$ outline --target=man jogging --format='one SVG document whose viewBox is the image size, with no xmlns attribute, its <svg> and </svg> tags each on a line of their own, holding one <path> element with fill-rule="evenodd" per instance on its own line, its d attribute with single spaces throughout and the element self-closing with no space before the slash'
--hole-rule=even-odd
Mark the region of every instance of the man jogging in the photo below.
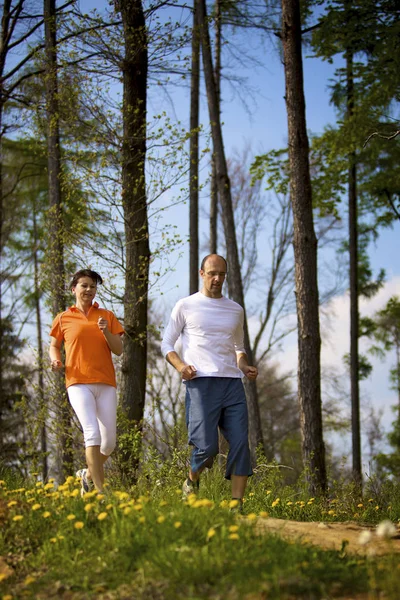
<svg viewBox="0 0 400 600">
<path fill-rule="evenodd" d="M 218 454 L 218 426 L 228 442 L 229 448 L 225 476 L 232 481 L 232 497 L 242 503 L 248 476 L 252 475 L 248 437 L 248 419 L 246 399 L 241 379 L 244 375 L 251 380 L 257 379 L 257 367 L 249 366 L 243 345 L 243 327 L 244 311 L 240 305 L 221 295 L 227 269 L 226 260 L 221 256 L 212 253 L 203 259 L 199 273 L 203 282 L 201 291 L 178 301 L 173 310 L 163 338 L 161 349 L 168 362 L 180 373 L 186 386 L 186 417 L 189 444 L 193 446 L 189 475 L 183 486 L 184 495 L 198 491 L 200 475 L 204 468 L 212 465 L 213 459 Z M 174 348 L 179 336 L 182 342 L 181 358 Z"/>
</svg>

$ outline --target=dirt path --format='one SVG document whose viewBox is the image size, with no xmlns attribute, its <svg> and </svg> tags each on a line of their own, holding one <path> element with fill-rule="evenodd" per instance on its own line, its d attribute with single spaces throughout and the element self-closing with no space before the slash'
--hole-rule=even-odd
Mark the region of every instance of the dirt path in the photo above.
<svg viewBox="0 0 400 600">
<path fill-rule="evenodd" d="M 400 552 L 400 532 L 390 539 L 385 539 L 377 536 L 375 527 L 363 527 L 353 522 L 337 523 L 301 522 L 271 518 L 258 518 L 257 529 L 262 533 L 267 532 L 276 533 L 287 539 L 294 539 L 319 546 L 325 549 L 342 550 L 344 541 L 348 541 L 345 547 L 346 552 L 363 555 L 380 555 L 392 552 Z M 365 538 L 371 537 L 369 541 L 365 544 Z"/>
</svg>

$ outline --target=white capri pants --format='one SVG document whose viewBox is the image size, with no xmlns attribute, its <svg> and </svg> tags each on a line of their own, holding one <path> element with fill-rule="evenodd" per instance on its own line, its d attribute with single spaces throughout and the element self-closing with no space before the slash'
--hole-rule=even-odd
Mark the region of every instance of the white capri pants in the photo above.
<svg viewBox="0 0 400 600">
<path fill-rule="evenodd" d="M 76 384 L 69 386 L 67 390 L 70 403 L 82 427 L 84 436 L 85 447 L 96 446 L 100 446 L 100 451 L 104 456 L 109 456 L 115 448 L 116 442 L 116 420 L 117 402 L 116 389 L 112 386 L 105 384 L 96 383 L 92 384 Z"/>
</svg>

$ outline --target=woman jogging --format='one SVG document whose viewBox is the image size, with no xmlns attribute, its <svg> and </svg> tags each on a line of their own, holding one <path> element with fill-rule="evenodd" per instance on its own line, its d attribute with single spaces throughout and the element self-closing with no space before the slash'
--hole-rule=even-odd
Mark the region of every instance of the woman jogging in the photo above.
<svg viewBox="0 0 400 600">
<path fill-rule="evenodd" d="M 112 312 L 101 308 L 94 300 L 98 284 L 102 284 L 101 275 L 86 268 L 75 273 L 70 284 L 70 288 L 75 297 L 75 305 L 57 315 L 53 322 L 50 334 L 51 341 L 49 353 L 52 371 L 58 371 L 63 368 L 60 350 L 63 342 L 65 347 L 65 378 L 69 400 L 83 429 L 87 467 L 77 472 L 77 476 L 81 478 L 82 494 L 89 491 L 92 483 L 99 492 L 103 491 L 104 479 L 103 465 L 115 447 L 116 439 L 116 411 L 117 405 L 115 373 L 111 353 L 121 356 L 123 349 L 121 336 L 125 331 Z"/>
</svg>

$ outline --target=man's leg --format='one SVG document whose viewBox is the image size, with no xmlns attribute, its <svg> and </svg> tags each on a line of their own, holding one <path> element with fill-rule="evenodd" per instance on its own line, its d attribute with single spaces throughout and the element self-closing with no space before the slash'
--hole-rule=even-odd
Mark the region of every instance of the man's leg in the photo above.
<svg viewBox="0 0 400 600">
<path fill-rule="evenodd" d="M 226 471 L 226 478 L 232 480 L 232 498 L 242 500 L 245 492 L 248 476 L 252 475 L 252 471 L 248 441 L 248 420 L 247 405 L 243 385 L 240 379 L 231 379 L 226 381 L 226 389 L 225 400 L 220 422 L 220 427 L 223 434 L 229 444 L 229 450 Z"/>
<path fill-rule="evenodd" d="M 194 446 L 192 453 L 189 474 L 189 482 L 198 482 L 200 475 L 207 466 L 211 466 L 213 459 L 218 453 L 218 423 L 221 413 L 220 402 L 218 398 L 218 388 L 219 378 L 200 378 L 191 380 L 186 383 L 186 420 L 188 432 L 188 440 L 190 445 Z"/>
</svg>

